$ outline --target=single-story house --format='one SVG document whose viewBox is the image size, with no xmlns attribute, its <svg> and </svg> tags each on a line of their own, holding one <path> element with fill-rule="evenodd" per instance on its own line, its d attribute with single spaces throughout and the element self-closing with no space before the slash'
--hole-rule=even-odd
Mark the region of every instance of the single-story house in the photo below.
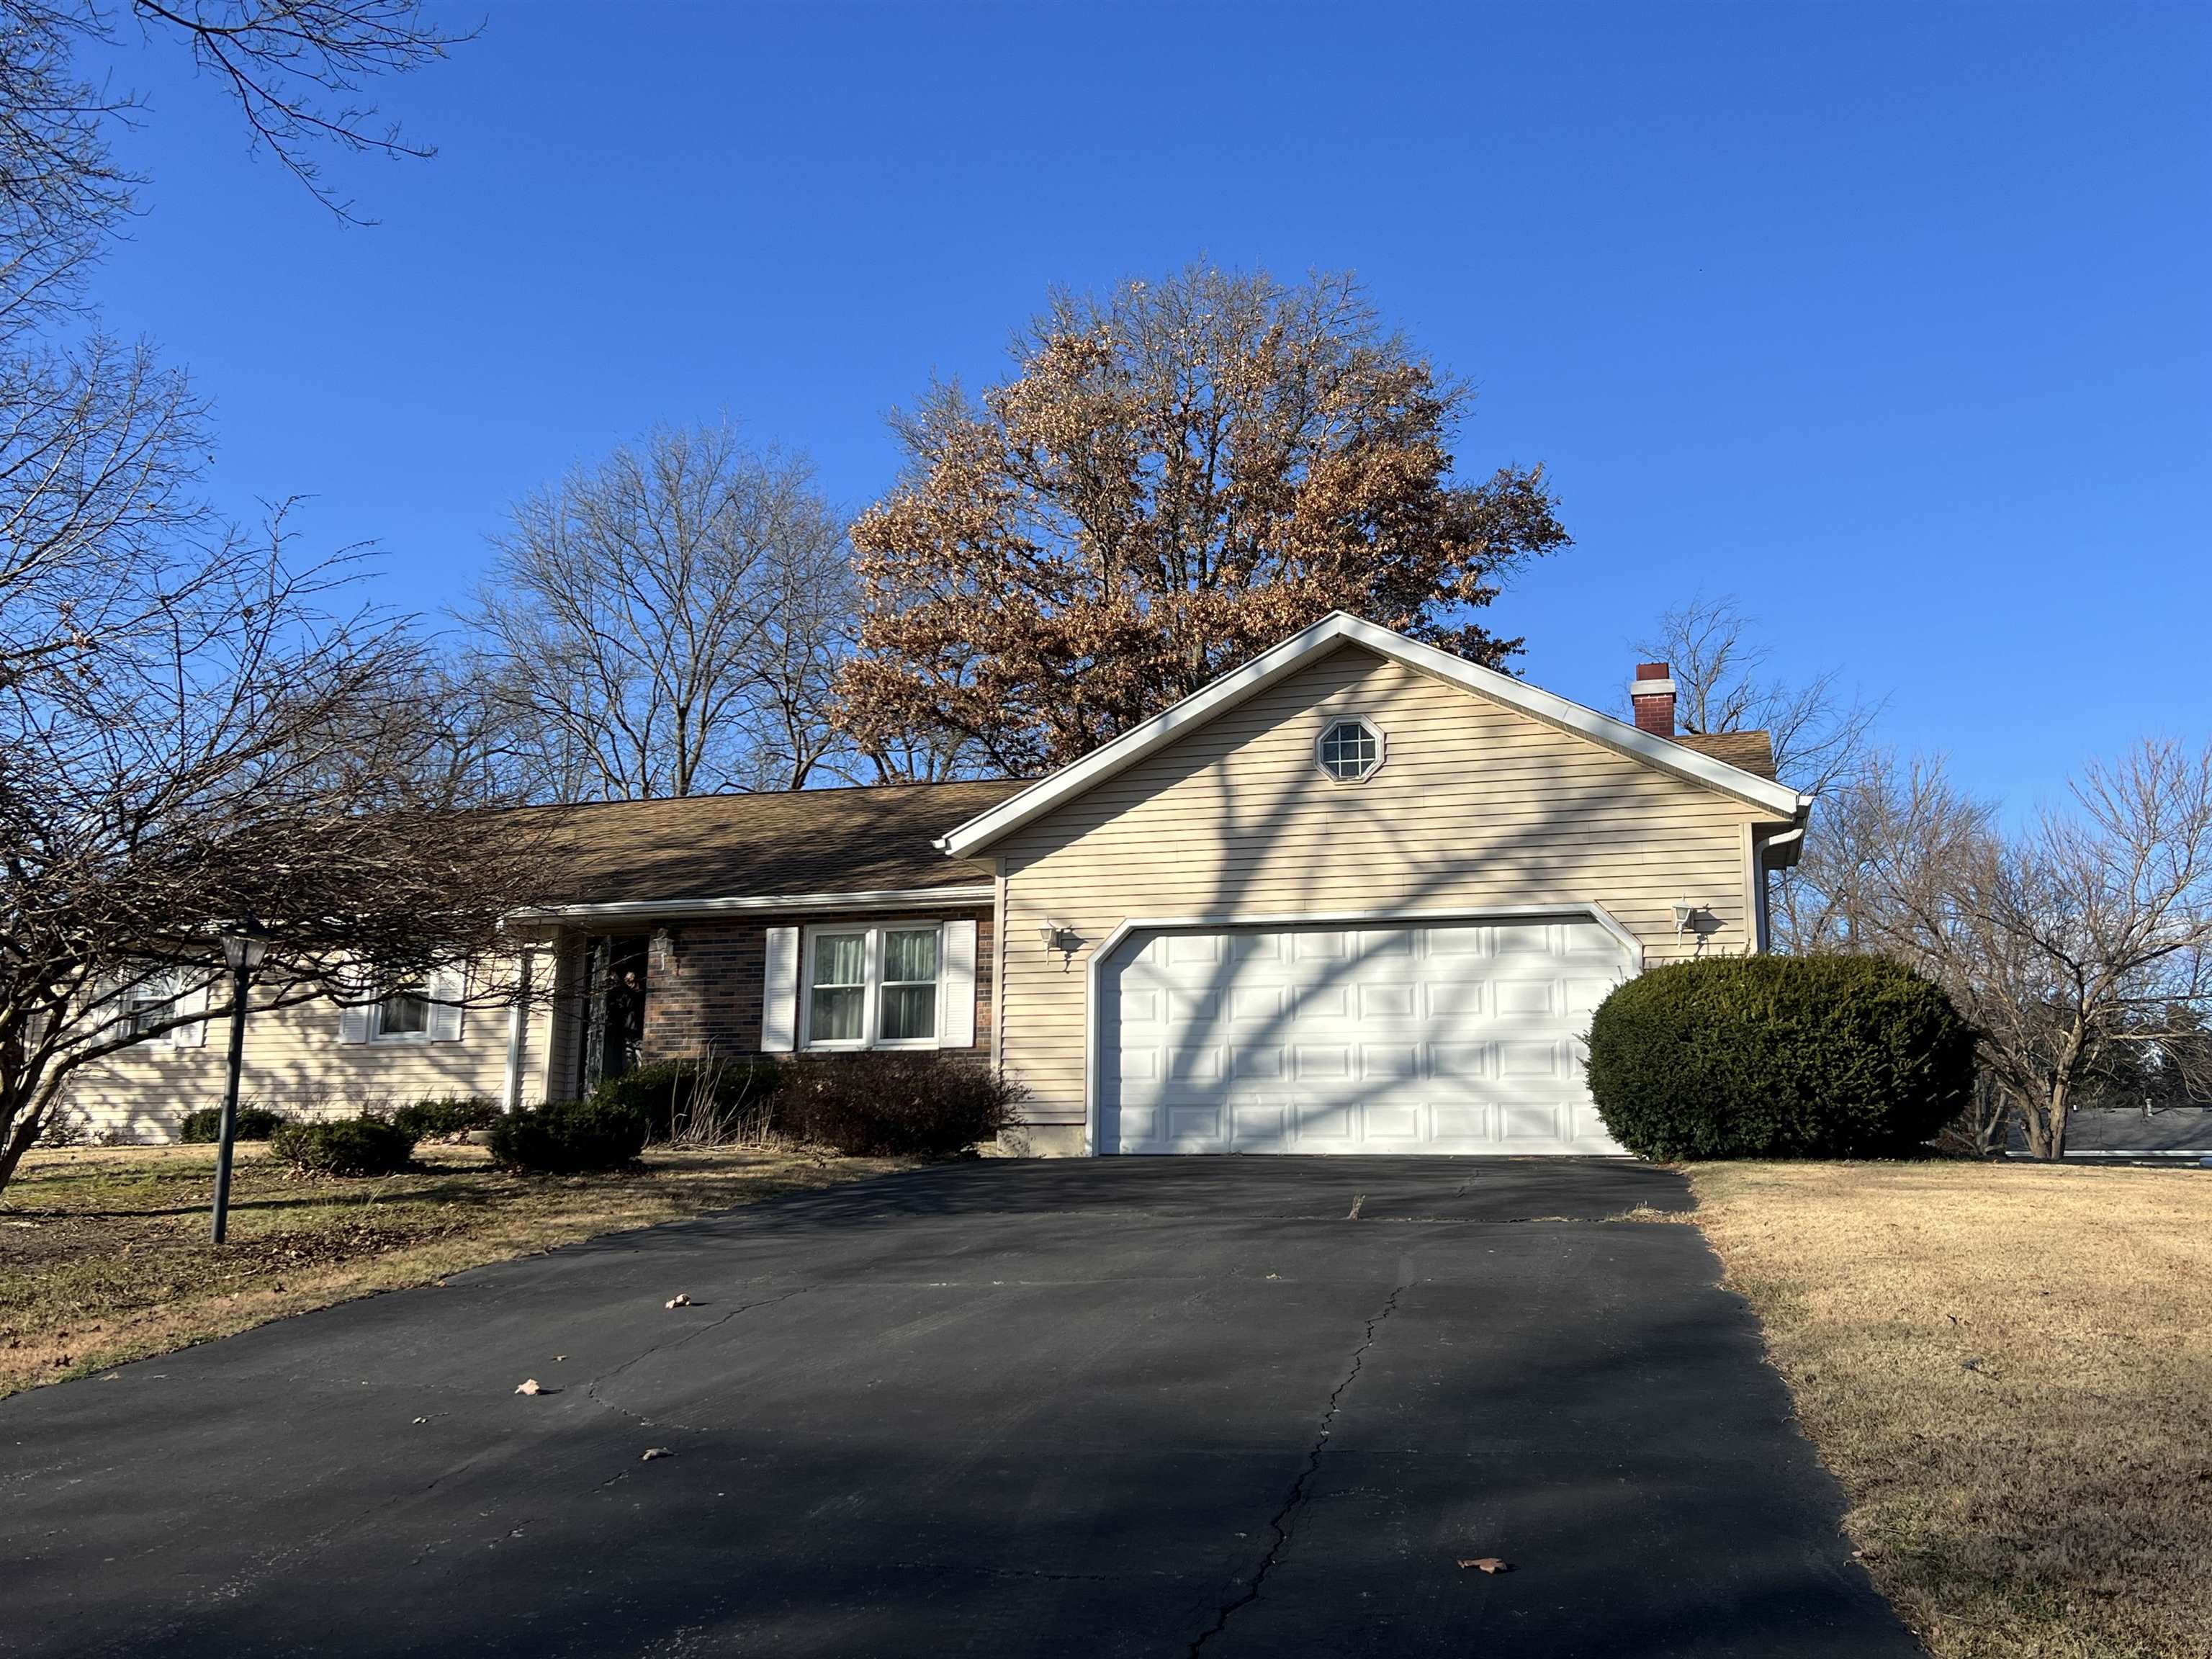
<svg viewBox="0 0 2212 1659">
<path fill-rule="evenodd" d="M 2170 1160 L 2197 1161 L 2212 1158 L 2212 1106 L 2181 1105 L 2154 1109 L 2095 1107 L 2074 1109 L 2067 1121 L 2066 1159 L 2161 1162 Z M 2008 1154 L 2016 1158 L 2030 1157 L 2024 1127 L 2016 1119 L 2008 1127 Z"/>
<path fill-rule="evenodd" d="M 514 959 L 472 970 L 464 1008 L 453 985 L 416 988 L 366 1009 L 308 1005 L 249 1019 L 245 1091 L 280 1106 L 474 1093 L 515 1103 L 574 1096 L 611 1071 L 659 1058 L 905 1048 L 955 1053 L 1000 1066 L 1029 1090 L 1009 1147 L 1043 1154 L 1206 1152 L 1546 1153 L 1614 1152 L 1586 1092 L 1580 1037 L 1612 986 L 1660 962 L 1765 948 L 1766 874 L 1796 858 L 1809 801 L 1776 781 L 1765 733 L 1680 734 L 1664 665 L 1642 665 L 1625 722 L 1342 613 L 1331 615 L 1076 763 L 1042 778 L 587 805 L 562 817 L 574 899 L 516 916 Z M 123 1138 L 160 1139 L 184 1109 L 220 1099 L 223 1045 L 192 1027 L 86 1071 L 72 1098 L 81 1117 Z M 484 986 L 513 988 L 511 1009 L 481 1006 Z"/>
</svg>

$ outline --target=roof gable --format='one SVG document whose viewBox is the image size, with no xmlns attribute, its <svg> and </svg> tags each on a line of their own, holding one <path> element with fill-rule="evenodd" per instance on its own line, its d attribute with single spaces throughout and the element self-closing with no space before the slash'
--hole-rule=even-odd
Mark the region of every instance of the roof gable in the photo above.
<svg viewBox="0 0 2212 1659">
<path fill-rule="evenodd" d="M 1800 819 L 1807 803 L 1793 790 L 1703 750 L 1663 738 L 1339 611 L 1093 751 L 953 828 L 936 843 L 954 857 L 973 857 L 1008 834 L 1122 771 L 1342 644 L 1355 643 L 1414 670 L 1591 739 L 1613 750 L 1792 822 Z"/>
</svg>

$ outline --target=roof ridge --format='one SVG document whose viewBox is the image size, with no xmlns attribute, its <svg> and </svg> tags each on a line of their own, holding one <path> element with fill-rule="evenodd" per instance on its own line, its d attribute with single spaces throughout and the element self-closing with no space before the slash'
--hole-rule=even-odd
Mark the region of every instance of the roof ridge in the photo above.
<svg viewBox="0 0 2212 1659">
<path fill-rule="evenodd" d="M 672 805 L 692 803 L 781 799 L 842 794 L 877 793 L 994 785 L 1024 785 L 1030 781 L 1009 776 L 864 784 L 844 784 L 792 789 L 732 790 L 691 793 L 685 794 L 526 803 L 489 810 L 512 812 L 538 811 L 575 811 L 603 807 Z"/>
</svg>

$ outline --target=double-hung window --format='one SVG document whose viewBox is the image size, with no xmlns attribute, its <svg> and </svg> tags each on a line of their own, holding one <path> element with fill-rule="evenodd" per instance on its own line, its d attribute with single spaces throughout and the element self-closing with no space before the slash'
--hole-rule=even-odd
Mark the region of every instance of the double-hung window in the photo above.
<svg viewBox="0 0 2212 1659">
<path fill-rule="evenodd" d="M 410 977 L 388 979 L 379 984 L 364 977 L 365 969 L 353 973 L 339 1010 L 337 1040 L 343 1044 L 386 1043 L 400 1044 L 434 1043 L 462 1041 L 464 1006 L 468 981 L 464 967 L 440 967 Z"/>
<path fill-rule="evenodd" d="M 126 1014 L 131 1035 L 142 1036 L 158 1030 L 163 1023 L 172 1018 L 179 994 L 178 977 L 173 971 L 153 974 L 130 987 L 125 994 Z"/>
<path fill-rule="evenodd" d="M 808 1039 L 810 1046 L 866 1046 L 868 931 L 817 933 L 812 941 L 808 1008 Z"/>
<path fill-rule="evenodd" d="M 933 923 L 832 926 L 811 930 L 807 938 L 802 1042 L 809 1048 L 932 1048 L 939 1046 L 939 981 L 943 957 L 940 927 Z"/>
<path fill-rule="evenodd" d="M 883 935 L 883 959 L 877 1035 L 879 1042 L 934 1042 L 938 1032 L 937 1013 L 939 947 L 939 930 L 934 926 L 922 928 L 885 929 Z"/>
<path fill-rule="evenodd" d="M 152 970 L 122 990 L 119 1021 L 130 1036 L 177 1048 L 198 1048 L 204 1044 L 205 1033 L 204 1014 L 208 1000 L 208 988 L 203 975 L 196 969 L 172 968 Z M 194 1016 L 179 1024 L 179 1016 Z"/>
<path fill-rule="evenodd" d="M 424 1041 L 430 1037 L 432 1001 L 427 982 L 396 988 L 376 1004 L 373 1034 L 375 1040 Z"/>
</svg>

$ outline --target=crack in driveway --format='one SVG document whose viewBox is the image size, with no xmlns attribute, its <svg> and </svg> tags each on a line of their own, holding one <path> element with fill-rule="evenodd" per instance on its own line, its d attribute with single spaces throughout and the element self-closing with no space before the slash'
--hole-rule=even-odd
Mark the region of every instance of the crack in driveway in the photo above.
<svg viewBox="0 0 2212 1659">
<path fill-rule="evenodd" d="M 1256 1601 L 1287 1544 L 1295 1516 L 1307 1501 L 1310 1483 L 1317 1471 L 1346 1394 L 1364 1367 L 1365 1358 L 1376 1341 L 1380 1327 L 1391 1316 L 1411 1279 L 1411 1257 L 1401 1258 L 1399 1279 L 1380 1308 L 1366 1322 L 1362 1339 L 1352 1354 L 1346 1370 L 1328 1397 L 1315 1440 L 1285 1500 L 1269 1522 L 1271 1542 L 1244 1592 L 1221 1606 L 1212 1625 L 1194 1639 L 1186 1650 L 1189 1659 L 1196 1659 L 1210 1641 L 1224 1632 L 1233 1615 Z"/>
<path fill-rule="evenodd" d="M 585 1395 L 599 1407 L 624 1416 L 643 1426 L 666 1426 L 693 1432 L 686 1425 L 662 1423 L 605 1399 L 598 1392 L 603 1383 L 610 1382 L 630 1369 L 657 1354 L 678 1348 L 719 1328 L 744 1314 L 763 1307 L 772 1306 L 809 1292 L 814 1286 L 802 1285 L 778 1295 L 742 1304 L 704 1324 L 696 1326 L 681 1334 L 653 1344 L 611 1369 L 591 1378 L 585 1385 Z"/>
</svg>

